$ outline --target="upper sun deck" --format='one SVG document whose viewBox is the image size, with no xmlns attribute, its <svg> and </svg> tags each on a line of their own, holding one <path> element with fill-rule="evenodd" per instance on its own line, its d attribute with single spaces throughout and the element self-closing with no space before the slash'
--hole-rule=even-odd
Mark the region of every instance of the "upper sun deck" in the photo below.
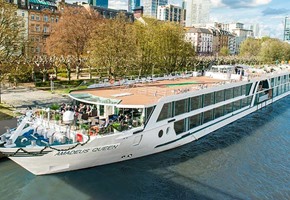
<svg viewBox="0 0 290 200">
<path fill-rule="evenodd" d="M 269 73 L 259 69 L 255 69 L 247 70 L 245 74 L 234 74 L 214 72 L 206 72 L 205 76 L 195 77 L 197 76 L 188 76 L 168 77 L 160 79 L 132 80 L 124 82 L 119 81 L 112 83 L 95 84 L 96 88 L 76 91 L 71 92 L 70 97 L 79 101 L 88 103 L 116 105 L 119 104 L 125 107 L 128 106 L 145 107 L 155 105 L 162 97 L 174 95 L 191 91 L 195 91 L 220 85 L 229 84 L 234 81 L 234 82 L 245 81 L 264 77 L 268 77 L 288 71 L 288 68 L 281 71 L 277 71 Z"/>
<path fill-rule="evenodd" d="M 203 76 L 201 77 L 194 77 L 180 78 L 168 80 L 160 80 L 141 83 L 134 83 L 121 86 L 102 87 L 90 89 L 75 91 L 71 92 L 70 96 L 75 99 L 89 103 L 96 101 L 102 102 L 104 104 L 120 104 L 126 106 L 126 105 L 147 106 L 156 104 L 160 98 L 177 94 L 190 91 L 198 90 L 216 85 L 224 82 L 224 80 L 207 77 Z"/>
</svg>

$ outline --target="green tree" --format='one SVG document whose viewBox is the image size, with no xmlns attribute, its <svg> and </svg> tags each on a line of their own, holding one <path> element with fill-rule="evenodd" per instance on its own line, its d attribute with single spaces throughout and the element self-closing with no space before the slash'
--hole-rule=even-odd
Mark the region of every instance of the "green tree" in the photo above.
<svg viewBox="0 0 290 200">
<path fill-rule="evenodd" d="M 188 43 L 184 40 L 185 36 L 183 28 L 179 25 L 174 23 L 164 22 L 166 23 L 160 23 L 158 31 L 158 37 L 157 46 L 159 47 L 158 50 L 157 54 L 159 59 L 159 66 L 163 69 L 164 69 L 166 73 L 170 73 L 176 71 L 178 71 L 182 69 L 182 67 L 185 67 L 186 59 L 189 55 L 194 55 L 194 51 L 193 48 L 190 43 Z"/>
<path fill-rule="evenodd" d="M 0 0 L 0 64 L 1 68 L 2 68 L 9 65 L 3 63 L 12 63 L 19 59 L 19 57 L 23 54 L 25 42 L 24 36 L 23 19 L 20 17 L 16 15 L 17 10 L 16 6 L 11 4 L 4 0 Z"/>
<path fill-rule="evenodd" d="M 272 63 L 276 61 L 280 61 L 282 60 L 284 56 L 283 53 L 285 52 L 281 51 L 281 47 L 283 46 L 283 42 L 277 39 L 268 39 L 264 41 L 261 46 L 261 51 L 259 52 L 259 56 L 260 60 L 270 63 Z"/>
<path fill-rule="evenodd" d="M 221 56 L 228 56 L 230 52 L 228 48 L 228 47 L 225 46 L 221 48 L 219 54 Z"/>
<path fill-rule="evenodd" d="M 154 73 L 154 67 L 156 66 L 157 60 L 157 49 L 156 40 L 157 42 L 156 25 L 157 21 L 153 19 L 148 18 L 148 19 L 145 18 L 146 21 L 141 21 L 143 22 L 136 21 L 134 25 L 134 27 L 136 34 L 136 48 L 137 46 L 136 53 L 135 62 L 138 67 L 139 76 L 143 75 L 147 74 L 146 75 Z"/>
<path fill-rule="evenodd" d="M 95 27 L 94 32 L 87 49 L 90 53 L 89 52 L 90 59 L 90 63 L 99 68 L 106 70 L 108 75 L 113 79 L 117 76 L 122 76 L 126 74 L 132 65 L 134 58 L 136 50 L 136 41 L 135 32 L 131 23 L 126 22 L 125 17 L 122 13 L 113 20 L 108 20 L 103 23 L 97 24 L 99 25 Z"/>
<path fill-rule="evenodd" d="M 253 57 L 258 56 L 259 53 L 261 49 L 261 40 L 252 38 L 249 38 L 247 39 L 241 44 L 240 49 L 240 56 L 247 57 Z"/>
<path fill-rule="evenodd" d="M 194 56 L 195 53 L 192 45 L 184 40 L 184 32 L 183 28 L 179 25 L 173 23 L 165 22 L 161 22 L 154 19 L 144 18 L 145 24 L 140 23 L 136 22 L 135 26 L 137 33 L 137 46 L 138 50 L 137 57 L 138 58 L 137 62 L 140 66 L 139 70 L 139 74 L 144 74 L 165 73 L 169 73 L 183 69 L 186 69 L 191 62 L 190 58 Z"/>
</svg>

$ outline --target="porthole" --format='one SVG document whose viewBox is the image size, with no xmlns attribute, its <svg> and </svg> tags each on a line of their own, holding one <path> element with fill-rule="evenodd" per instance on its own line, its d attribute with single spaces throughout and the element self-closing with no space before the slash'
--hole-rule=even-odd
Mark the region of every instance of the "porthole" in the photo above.
<svg viewBox="0 0 290 200">
<path fill-rule="evenodd" d="M 160 130 L 158 134 L 158 135 L 160 139 L 163 135 L 163 130 Z"/>
<path fill-rule="evenodd" d="M 169 126 L 166 130 L 166 134 L 168 134 L 170 130 Z"/>
</svg>

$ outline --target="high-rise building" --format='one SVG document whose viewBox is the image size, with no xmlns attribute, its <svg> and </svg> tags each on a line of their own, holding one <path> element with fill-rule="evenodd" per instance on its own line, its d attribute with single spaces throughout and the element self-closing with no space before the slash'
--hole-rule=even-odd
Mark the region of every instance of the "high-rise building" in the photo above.
<svg viewBox="0 0 290 200">
<path fill-rule="evenodd" d="M 143 5 L 144 13 L 143 11 L 144 16 L 148 16 L 150 17 L 157 18 L 157 12 L 158 6 L 163 6 L 168 4 L 168 0 L 143 0 Z"/>
<path fill-rule="evenodd" d="M 205 24 L 209 22 L 209 14 L 211 6 L 211 1 L 209 0 L 188 0 L 186 3 L 186 27 L 191 27 L 195 25 L 196 24 Z"/>
<path fill-rule="evenodd" d="M 249 29 L 253 31 L 253 34 L 255 38 L 260 38 L 261 37 L 259 24 L 253 24 L 251 25 L 250 25 Z"/>
<path fill-rule="evenodd" d="M 158 5 L 157 19 L 165 21 L 168 21 L 182 23 L 183 21 L 183 9 L 181 7 L 170 4 L 171 5 L 159 6 Z"/>
<path fill-rule="evenodd" d="M 290 18 L 289 17 L 285 17 L 284 30 L 284 41 L 290 42 Z"/>
<path fill-rule="evenodd" d="M 132 11 L 138 7 L 140 7 L 140 0 L 128 0 L 128 12 L 134 12 Z"/>
<path fill-rule="evenodd" d="M 236 36 L 236 53 L 238 54 L 239 52 L 241 43 L 246 40 L 246 39 L 250 37 L 254 37 L 253 31 L 248 29 L 245 29 L 243 23 L 232 23 L 228 24 L 223 24 L 221 25 L 222 29 L 228 31 Z"/>
<path fill-rule="evenodd" d="M 108 8 L 108 2 L 110 1 L 106 0 L 89 0 L 88 3 L 93 6 L 97 6 L 101 7 Z"/>
</svg>

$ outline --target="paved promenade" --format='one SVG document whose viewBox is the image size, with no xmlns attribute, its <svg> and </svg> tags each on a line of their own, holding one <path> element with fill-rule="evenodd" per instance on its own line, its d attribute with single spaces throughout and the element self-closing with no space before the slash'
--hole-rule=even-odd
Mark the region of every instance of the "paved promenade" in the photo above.
<svg viewBox="0 0 290 200">
<path fill-rule="evenodd" d="M 70 101 L 67 95 L 55 94 L 53 94 L 49 91 L 38 90 L 34 88 L 24 87 L 20 86 L 16 88 L 10 88 L 2 89 L 1 93 L 1 98 L 2 102 L 12 106 L 16 108 L 17 109 L 26 108 L 29 106 L 33 108 L 36 107 L 46 106 L 55 103 L 69 102 Z"/>
</svg>

